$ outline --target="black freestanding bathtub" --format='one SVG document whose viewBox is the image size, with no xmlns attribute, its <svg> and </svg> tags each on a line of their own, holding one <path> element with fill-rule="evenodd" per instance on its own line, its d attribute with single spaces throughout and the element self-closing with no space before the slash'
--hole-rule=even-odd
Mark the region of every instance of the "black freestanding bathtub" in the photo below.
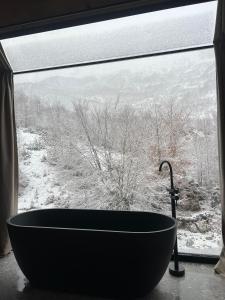
<svg viewBox="0 0 225 300">
<path fill-rule="evenodd" d="M 145 295 L 155 287 L 165 272 L 170 260 L 175 241 L 176 231 L 176 221 L 164 215 L 146 212 L 135 212 L 65 209 L 47 209 L 27 212 L 16 215 L 7 221 L 12 247 L 17 261 L 21 269 L 30 282 L 31 286 L 54 289 L 69 290 L 82 293 L 112 297 L 133 298 Z"/>
</svg>

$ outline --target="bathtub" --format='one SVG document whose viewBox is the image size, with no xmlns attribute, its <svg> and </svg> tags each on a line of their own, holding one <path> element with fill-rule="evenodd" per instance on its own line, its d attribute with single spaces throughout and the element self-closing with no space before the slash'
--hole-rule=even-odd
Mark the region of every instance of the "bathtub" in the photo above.
<svg viewBox="0 0 225 300">
<path fill-rule="evenodd" d="M 149 292 L 158 284 L 165 272 L 171 257 L 176 235 L 176 221 L 164 215 L 147 212 L 134 212 L 99 210 L 61 209 L 44 209 L 22 213 L 10 218 L 7 222 L 9 234 L 13 250 L 18 264 L 32 286 L 41 288 L 67 290 L 79 293 L 111 297 L 127 297 L 132 298 L 143 296 Z"/>
</svg>

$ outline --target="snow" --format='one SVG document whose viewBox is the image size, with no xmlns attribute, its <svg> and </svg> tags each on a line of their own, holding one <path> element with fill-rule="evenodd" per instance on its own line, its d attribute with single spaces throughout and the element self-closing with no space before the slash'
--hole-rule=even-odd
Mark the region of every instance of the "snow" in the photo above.
<svg viewBox="0 0 225 300">
<path fill-rule="evenodd" d="M 46 208 L 51 208 L 57 206 L 57 200 L 56 203 L 53 201 L 59 199 L 60 195 L 60 188 L 55 182 L 56 172 L 53 167 L 49 165 L 46 161 L 43 161 L 43 158 L 47 157 L 47 149 L 33 150 L 29 150 L 30 146 L 37 142 L 41 142 L 41 137 L 37 133 L 33 133 L 27 132 L 23 129 L 18 129 L 18 141 L 21 148 L 26 151 L 30 154 L 29 158 L 25 160 L 20 160 L 20 173 L 25 174 L 28 179 L 27 185 L 24 189 L 19 196 L 19 212 L 27 211 L 31 209 Z"/>
<path fill-rule="evenodd" d="M 30 131 L 25 128 L 18 128 L 17 132 L 18 136 L 20 163 L 20 175 L 19 212 L 22 212 L 34 209 L 38 209 L 58 207 L 83 208 L 94 208 L 101 209 L 105 204 L 100 202 L 101 198 L 96 191 L 96 186 L 101 184 L 91 177 L 85 181 L 80 172 L 70 173 L 75 171 L 69 169 L 59 174 L 59 170 L 56 165 L 48 160 L 49 149 L 40 133 Z M 201 212 L 184 212 L 178 205 L 177 214 L 178 221 L 182 224 L 181 219 L 189 224 L 199 224 L 199 220 L 205 220 L 210 223 L 212 230 L 204 232 L 192 232 L 186 228 L 178 227 L 178 231 L 177 235 L 179 251 L 184 252 L 197 253 L 218 254 L 222 246 L 221 232 L 217 232 L 218 225 L 220 221 L 220 213 L 218 209 L 211 208 L 205 203 L 201 205 Z M 167 196 L 166 187 L 168 183 L 168 177 L 163 178 L 153 178 L 149 181 L 146 193 L 151 196 L 149 201 L 137 194 L 135 199 L 141 198 L 131 206 L 130 210 L 153 210 L 170 215 L 170 200 Z M 89 155 L 87 146 L 83 145 L 79 142 L 78 147 L 83 152 L 85 157 Z M 77 176 L 71 180 L 71 174 Z M 146 176 L 151 177 L 151 172 Z M 62 180 L 59 182 L 60 175 Z"/>
<path fill-rule="evenodd" d="M 201 233 L 193 233 L 186 230 L 178 229 L 177 237 L 178 239 L 178 246 L 180 251 L 183 252 L 192 252 L 213 254 L 217 254 L 221 251 L 222 247 L 222 236 L 215 233 L 211 233 L 211 232 L 203 234 Z"/>
</svg>

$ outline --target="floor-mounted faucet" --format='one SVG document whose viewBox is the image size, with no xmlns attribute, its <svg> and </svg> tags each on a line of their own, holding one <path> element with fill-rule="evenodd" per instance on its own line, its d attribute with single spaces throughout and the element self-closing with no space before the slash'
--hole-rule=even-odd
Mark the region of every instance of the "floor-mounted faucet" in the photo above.
<svg viewBox="0 0 225 300">
<path fill-rule="evenodd" d="M 159 170 L 161 173 L 162 167 L 165 163 L 166 164 L 169 166 L 170 174 L 170 179 L 171 187 L 170 189 L 166 189 L 168 190 L 171 197 L 171 203 L 172 217 L 176 219 L 176 210 L 177 200 L 179 200 L 179 190 L 174 187 L 173 176 L 173 172 L 172 167 L 169 161 L 165 160 L 160 163 Z M 169 269 L 170 274 L 174 276 L 179 277 L 184 276 L 185 272 L 185 270 L 183 266 L 179 265 L 179 258 L 178 251 L 177 236 L 176 239 L 174 249 L 174 264 L 170 264 Z"/>
</svg>

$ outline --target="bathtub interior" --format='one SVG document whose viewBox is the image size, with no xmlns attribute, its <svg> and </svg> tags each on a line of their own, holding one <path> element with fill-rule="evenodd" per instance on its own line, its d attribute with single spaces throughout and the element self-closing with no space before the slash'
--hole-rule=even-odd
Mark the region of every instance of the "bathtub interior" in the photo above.
<svg viewBox="0 0 225 300">
<path fill-rule="evenodd" d="M 15 217 L 11 218 L 9 222 L 13 225 L 20 226 L 62 228 L 77 229 L 100 230 L 108 231 L 143 232 L 150 232 L 167 230 L 176 226 L 175 220 L 164 215 L 154 213 L 144 212 L 111 211 L 95 210 L 57 209 L 47 209 L 41 210 L 32 211 L 16 215 Z"/>
</svg>

